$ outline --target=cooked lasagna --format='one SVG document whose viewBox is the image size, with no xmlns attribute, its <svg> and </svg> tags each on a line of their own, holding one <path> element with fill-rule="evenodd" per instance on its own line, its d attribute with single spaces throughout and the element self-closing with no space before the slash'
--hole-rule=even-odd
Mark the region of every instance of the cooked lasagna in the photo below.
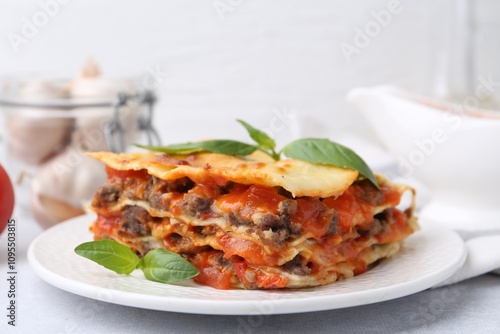
<svg viewBox="0 0 500 334">
<path fill-rule="evenodd" d="M 322 285 L 363 273 L 382 259 L 395 255 L 401 247 L 404 239 L 418 228 L 413 203 L 406 209 L 397 208 L 402 196 L 407 190 L 414 199 L 414 191 L 406 186 L 392 184 L 384 177 L 377 175 L 380 190 L 353 170 L 293 160 L 271 161 L 255 154 L 245 157 L 239 157 L 210 153 L 175 156 L 153 153 L 134 153 L 118 154 L 99 152 L 88 154 L 105 163 L 108 179 L 95 194 L 91 206 L 98 216 L 90 227 L 95 239 L 113 239 L 129 247 L 142 257 L 152 249 L 160 247 L 180 254 L 199 269 L 200 273 L 194 281 L 220 289 L 244 288 L 253 289 L 296 288 Z"/>
</svg>

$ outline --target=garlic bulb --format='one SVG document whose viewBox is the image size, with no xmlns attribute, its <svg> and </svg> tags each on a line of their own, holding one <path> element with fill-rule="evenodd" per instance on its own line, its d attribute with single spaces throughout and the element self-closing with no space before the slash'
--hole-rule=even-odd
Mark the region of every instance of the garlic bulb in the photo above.
<svg viewBox="0 0 500 334">
<path fill-rule="evenodd" d="M 68 146 L 59 154 L 41 165 L 31 183 L 32 195 L 32 210 L 36 214 L 36 218 L 44 225 L 53 224 L 84 212 L 82 208 L 82 202 L 87 199 L 91 198 L 96 189 L 105 182 L 106 176 L 102 164 L 95 160 L 84 156 L 82 151 L 72 144 Z"/>
</svg>

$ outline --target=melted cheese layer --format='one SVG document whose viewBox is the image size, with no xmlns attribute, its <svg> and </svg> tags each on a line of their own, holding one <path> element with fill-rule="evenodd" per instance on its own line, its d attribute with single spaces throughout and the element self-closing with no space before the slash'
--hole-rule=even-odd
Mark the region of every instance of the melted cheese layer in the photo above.
<svg viewBox="0 0 500 334">
<path fill-rule="evenodd" d="M 235 182 L 248 185 L 256 184 L 271 187 L 281 186 L 295 197 L 299 196 L 324 197 L 339 196 L 358 178 L 358 172 L 353 170 L 331 166 L 314 164 L 298 160 L 291 159 L 276 161 L 271 161 L 255 155 L 247 157 L 254 160 L 247 160 L 238 157 L 220 154 L 208 153 L 172 157 L 164 154 L 146 153 L 133 153 L 117 154 L 106 152 L 96 152 L 86 154 L 97 159 L 113 169 L 120 170 L 137 170 L 146 169 L 149 174 L 164 180 L 174 180 L 184 177 L 188 177 L 195 182 L 200 182 L 209 178 Z M 183 164 L 184 160 L 189 164 Z"/>
</svg>

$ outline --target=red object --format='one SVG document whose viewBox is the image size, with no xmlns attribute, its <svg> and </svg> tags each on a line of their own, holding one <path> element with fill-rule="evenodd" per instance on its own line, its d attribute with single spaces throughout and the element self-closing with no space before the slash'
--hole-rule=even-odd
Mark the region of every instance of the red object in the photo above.
<svg viewBox="0 0 500 334">
<path fill-rule="evenodd" d="M 0 233 L 2 233 L 11 218 L 14 206 L 14 192 L 12 184 L 8 175 L 0 164 Z"/>
</svg>

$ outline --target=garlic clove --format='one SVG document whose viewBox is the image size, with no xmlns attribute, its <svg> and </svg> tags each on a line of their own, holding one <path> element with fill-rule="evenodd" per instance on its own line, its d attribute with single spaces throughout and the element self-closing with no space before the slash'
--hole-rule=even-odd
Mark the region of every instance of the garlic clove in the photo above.
<svg viewBox="0 0 500 334">
<path fill-rule="evenodd" d="M 37 222 L 44 228 L 48 228 L 64 220 L 84 214 L 86 212 L 81 208 L 72 206 L 66 202 L 56 198 L 46 195 L 32 193 L 31 200 L 31 206 L 32 212 Z"/>
<path fill-rule="evenodd" d="M 20 100 L 37 101 L 58 100 L 62 99 L 66 99 L 69 97 L 67 87 L 61 82 L 53 80 L 46 80 L 38 78 L 31 78 L 26 80 L 20 88 L 15 97 Z"/>
<path fill-rule="evenodd" d="M 81 71 L 79 75 L 80 78 L 93 78 L 101 76 L 101 71 L 99 66 L 95 60 L 91 57 L 88 57 L 84 64 Z"/>
<path fill-rule="evenodd" d="M 19 107 L 6 111 L 5 122 L 5 127 L 7 134 L 6 139 L 9 149 L 9 153 L 21 161 L 28 164 L 36 164 L 40 163 L 58 151 L 68 143 L 72 124 L 72 120 L 68 118 L 55 117 L 51 117 L 52 110 L 23 107 Z M 58 100 L 67 98 L 67 92 L 61 87 L 55 83 L 39 79 L 31 79 L 26 81 L 20 89 L 15 97 L 21 101 L 43 101 Z"/>
<path fill-rule="evenodd" d="M 9 152 L 12 156 L 27 164 L 39 164 L 54 154 L 60 151 L 63 147 L 69 143 L 71 127 L 71 120 L 63 118 L 35 118 L 18 116 L 12 113 L 5 116 L 5 128 L 7 135 L 7 144 Z"/>
</svg>

